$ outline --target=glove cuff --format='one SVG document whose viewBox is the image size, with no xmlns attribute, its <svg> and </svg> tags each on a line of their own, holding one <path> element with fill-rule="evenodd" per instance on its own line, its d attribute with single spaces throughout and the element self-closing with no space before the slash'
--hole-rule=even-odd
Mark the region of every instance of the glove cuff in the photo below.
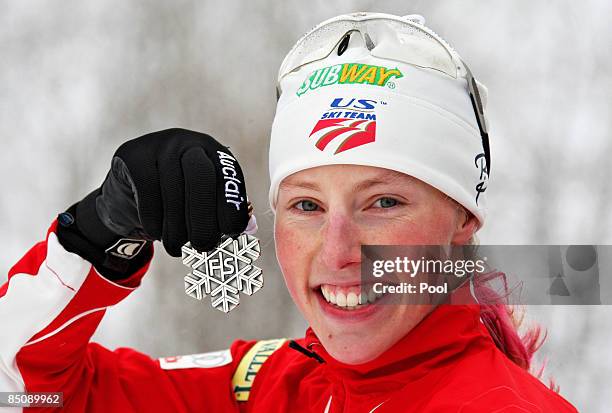
<svg viewBox="0 0 612 413">
<path fill-rule="evenodd" d="M 60 242 L 67 251 L 75 253 L 93 264 L 97 271 L 109 280 L 118 281 L 127 278 L 151 260 L 153 253 L 152 242 L 146 240 L 125 238 L 114 233 L 103 224 L 96 211 L 96 199 L 100 192 L 100 188 L 88 195 L 81 201 L 69 208 L 66 212 L 59 214 L 58 218 L 57 235 Z"/>
</svg>

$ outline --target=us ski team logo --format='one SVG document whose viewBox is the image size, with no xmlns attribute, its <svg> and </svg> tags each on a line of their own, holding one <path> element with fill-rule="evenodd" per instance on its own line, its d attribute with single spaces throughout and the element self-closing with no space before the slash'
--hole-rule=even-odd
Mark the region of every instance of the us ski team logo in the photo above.
<svg viewBox="0 0 612 413">
<path fill-rule="evenodd" d="M 344 98 L 336 98 L 331 103 L 330 107 L 321 117 L 314 127 L 309 136 L 310 139 L 316 139 L 315 145 L 319 150 L 324 151 L 328 145 L 338 138 L 342 139 L 340 143 L 335 149 L 334 155 L 356 147 L 370 143 L 375 141 L 376 129 L 376 115 L 374 111 L 377 101 L 368 99 Z"/>
<path fill-rule="evenodd" d="M 397 68 L 390 69 L 386 67 L 363 64 L 351 63 L 347 63 L 321 68 L 311 73 L 304 81 L 296 93 L 300 96 L 309 91 L 317 88 L 334 84 L 366 84 L 378 86 L 386 86 L 390 79 L 403 77 L 401 71 Z"/>
</svg>

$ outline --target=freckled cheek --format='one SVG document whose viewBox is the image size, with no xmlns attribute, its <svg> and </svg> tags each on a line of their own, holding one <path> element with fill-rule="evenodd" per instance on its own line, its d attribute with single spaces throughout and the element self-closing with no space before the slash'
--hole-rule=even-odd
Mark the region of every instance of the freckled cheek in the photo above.
<svg viewBox="0 0 612 413">
<path fill-rule="evenodd" d="M 433 213 L 429 212 L 421 214 L 404 222 L 399 222 L 394 221 L 378 226 L 371 226 L 366 229 L 368 235 L 364 243 L 375 245 L 383 245 L 387 244 L 406 245 L 412 244 L 417 245 L 442 245 L 448 243 L 453 230 L 451 217 L 444 211 L 438 211 Z"/>
<path fill-rule="evenodd" d="M 311 266 L 311 255 L 309 248 L 313 243 L 303 231 L 297 230 L 290 225 L 277 222 L 275 228 L 276 254 L 288 289 L 294 300 L 299 303 L 305 299 L 305 293 L 308 287 L 308 277 Z"/>
</svg>

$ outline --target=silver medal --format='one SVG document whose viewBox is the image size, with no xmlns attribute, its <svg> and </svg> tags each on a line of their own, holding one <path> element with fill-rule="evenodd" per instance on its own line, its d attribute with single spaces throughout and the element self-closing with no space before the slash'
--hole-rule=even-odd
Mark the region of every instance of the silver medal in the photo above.
<svg viewBox="0 0 612 413">
<path fill-rule="evenodd" d="M 213 250 L 206 252 L 197 251 L 188 243 L 182 247 L 182 262 L 191 269 L 191 273 L 184 277 L 185 293 L 199 301 L 210 294 L 212 306 L 222 312 L 227 313 L 239 305 L 241 292 L 247 295 L 251 295 L 258 291 L 263 285 L 262 269 L 252 264 L 260 255 L 260 242 L 254 235 L 242 234 L 236 238 L 224 237 L 219 245 Z"/>
</svg>

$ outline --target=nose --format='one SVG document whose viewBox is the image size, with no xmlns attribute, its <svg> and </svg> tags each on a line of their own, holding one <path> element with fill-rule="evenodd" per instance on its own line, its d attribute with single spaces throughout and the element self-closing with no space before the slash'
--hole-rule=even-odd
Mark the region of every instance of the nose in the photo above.
<svg viewBox="0 0 612 413">
<path fill-rule="evenodd" d="M 335 213 L 329 215 L 327 220 L 323 228 L 323 238 L 320 251 L 320 260 L 327 270 L 333 272 L 342 270 L 356 264 L 359 265 L 361 261 L 361 246 L 359 229 L 350 216 L 343 213 Z"/>
</svg>

